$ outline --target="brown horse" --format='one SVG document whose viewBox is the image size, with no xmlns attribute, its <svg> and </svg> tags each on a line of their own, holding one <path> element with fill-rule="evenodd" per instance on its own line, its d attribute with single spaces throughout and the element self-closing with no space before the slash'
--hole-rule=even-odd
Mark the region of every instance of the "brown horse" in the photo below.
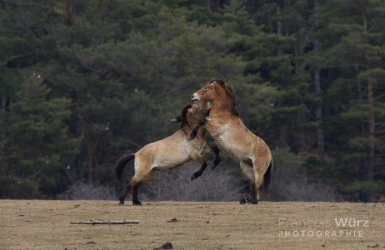
<svg viewBox="0 0 385 250">
<path fill-rule="evenodd" d="M 119 197 L 120 205 L 123 205 L 126 196 L 130 189 L 133 188 L 133 205 L 142 205 L 138 198 L 138 187 L 142 184 L 150 180 L 157 175 L 158 171 L 165 170 L 169 170 L 177 167 L 193 159 L 202 165 L 200 170 L 194 173 L 190 180 L 200 177 L 208 164 L 202 156 L 203 155 L 211 152 L 215 153 L 214 168 L 218 165 L 220 161 L 218 147 L 207 146 L 206 132 L 204 128 L 200 129 L 197 134 L 197 140 L 191 141 L 186 140 L 193 127 L 197 125 L 200 120 L 208 115 L 210 110 L 210 104 L 206 103 L 205 105 L 195 104 L 194 105 L 188 104 L 183 107 L 181 111 L 181 115 L 172 121 L 181 122 L 179 130 L 172 135 L 162 140 L 148 144 L 134 154 L 126 154 L 119 159 L 115 167 L 116 178 L 123 188 L 122 175 L 125 166 L 128 161 L 135 158 L 135 175 L 131 178 Z"/>
<path fill-rule="evenodd" d="M 243 123 L 236 108 L 235 94 L 233 89 L 226 85 L 225 81 L 221 79 L 213 79 L 205 86 L 193 94 L 191 99 L 197 103 L 202 102 L 212 102 L 212 105 L 209 116 L 205 119 L 201 120 L 196 128 L 194 128 L 188 140 L 192 140 L 197 132 L 200 126 L 204 125 L 204 127 L 211 135 L 220 149 L 235 160 L 239 160 L 242 171 L 250 183 L 250 190 L 248 196 L 241 200 L 241 204 L 250 201 L 257 204 L 260 198 L 260 194 L 263 188 L 266 193 L 271 180 L 272 171 L 273 165 L 273 161 L 271 153 L 266 143 L 259 137 L 253 134 Z M 254 189 L 256 192 L 256 202 L 253 202 L 253 197 Z"/>
</svg>

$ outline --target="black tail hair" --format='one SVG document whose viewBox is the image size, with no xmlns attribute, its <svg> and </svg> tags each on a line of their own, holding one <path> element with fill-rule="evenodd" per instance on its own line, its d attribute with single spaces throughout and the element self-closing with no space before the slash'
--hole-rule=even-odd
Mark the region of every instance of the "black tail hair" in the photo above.
<svg viewBox="0 0 385 250">
<path fill-rule="evenodd" d="M 135 158 L 135 154 L 127 154 L 123 156 L 117 161 L 115 168 L 115 175 L 117 180 L 122 187 L 123 188 L 124 188 L 124 184 L 122 181 L 122 174 L 124 169 L 127 162 L 134 158 Z"/>
<path fill-rule="evenodd" d="M 272 179 L 273 160 L 272 158 L 271 161 L 267 170 L 266 171 L 265 175 L 264 173 L 264 178 L 263 182 L 264 186 L 265 198 L 266 199 L 268 189 Z"/>
</svg>

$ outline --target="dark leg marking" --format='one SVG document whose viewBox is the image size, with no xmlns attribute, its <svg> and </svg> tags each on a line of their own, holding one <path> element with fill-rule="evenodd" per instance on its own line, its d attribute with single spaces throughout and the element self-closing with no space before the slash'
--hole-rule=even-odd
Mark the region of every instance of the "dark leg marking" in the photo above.
<svg viewBox="0 0 385 250">
<path fill-rule="evenodd" d="M 197 178 L 201 176 L 202 175 L 204 171 L 207 166 L 207 162 L 205 160 L 200 169 L 200 170 L 194 173 L 193 174 L 191 177 L 191 181 L 192 181 Z"/>
<path fill-rule="evenodd" d="M 139 201 L 138 196 L 138 189 L 141 184 L 139 181 L 138 183 L 133 186 L 133 205 L 142 205 L 141 201 Z"/>
<path fill-rule="evenodd" d="M 249 193 L 244 195 L 245 196 L 241 199 L 240 204 L 250 203 L 253 204 L 257 204 L 258 202 L 259 201 L 255 199 L 255 194 L 254 196 L 255 189 L 255 185 L 251 183 L 250 182 L 250 186 Z"/>
<path fill-rule="evenodd" d="M 120 197 L 119 198 L 120 202 L 119 205 L 124 205 L 125 198 L 130 190 L 132 186 L 131 185 L 131 179 L 123 190 Z"/>
<path fill-rule="evenodd" d="M 210 147 L 213 152 L 214 152 L 215 156 L 214 164 L 212 168 L 214 170 L 220 162 L 219 149 L 217 147 L 211 146 L 213 147 Z"/>
<path fill-rule="evenodd" d="M 204 119 L 201 119 L 196 127 L 195 126 L 187 140 L 190 141 L 194 139 L 196 137 L 197 133 L 201 126 L 203 126 L 206 122 L 207 121 L 204 117 Z"/>
</svg>

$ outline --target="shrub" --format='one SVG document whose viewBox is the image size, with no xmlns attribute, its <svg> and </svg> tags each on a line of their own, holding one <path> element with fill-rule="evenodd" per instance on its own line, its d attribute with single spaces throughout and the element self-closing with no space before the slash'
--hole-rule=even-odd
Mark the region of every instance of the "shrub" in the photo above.
<svg viewBox="0 0 385 250">
<path fill-rule="evenodd" d="M 211 170 L 211 166 L 209 165 L 201 176 L 193 181 L 190 180 L 192 174 L 199 169 L 198 164 L 190 162 L 177 169 L 166 171 L 160 171 L 157 177 L 143 185 L 148 191 L 144 197 L 143 192 L 139 192 L 139 197 L 142 196 L 146 200 L 152 200 L 161 201 L 165 200 L 180 201 L 239 201 L 240 197 L 240 187 L 237 186 L 231 171 L 220 165 L 214 170 Z"/>
<path fill-rule="evenodd" d="M 64 193 L 63 198 L 63 199 L 70 200 L 115 200 L 117 199 L 117 195 L 114 188 L 107 186 L 88 184 L 86 184 L 82 182 L 78 182 L 73 185 Z"/>
</svg>

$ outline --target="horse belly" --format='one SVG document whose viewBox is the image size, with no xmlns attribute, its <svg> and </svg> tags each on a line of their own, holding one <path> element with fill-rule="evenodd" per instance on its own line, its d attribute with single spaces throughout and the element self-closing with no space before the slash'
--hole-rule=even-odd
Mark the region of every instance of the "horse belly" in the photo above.
<svg viewBox="0 0 385 250">
<path fill-rule="evenodd" d="M 170 170 L 179 166 L 189 161 L 190 161 L 190 157 L 189 157 L 185 154 L 170 154 L 166 157 L 164 157 L 155 159 L 154 163 L 153 164 L 152 169 L 161 170 Z"/>
<path fill-rule="evenodd" d="M 218 137 L 215 141 L 220 149 L 227 155 L 232 158 L 238 160 L 248 159 L 249 157 L 248 152 L 249 150 L 242 147 L 227 133 L 223 133 L 222 135 L 218 136 Z"/>
</svg>

